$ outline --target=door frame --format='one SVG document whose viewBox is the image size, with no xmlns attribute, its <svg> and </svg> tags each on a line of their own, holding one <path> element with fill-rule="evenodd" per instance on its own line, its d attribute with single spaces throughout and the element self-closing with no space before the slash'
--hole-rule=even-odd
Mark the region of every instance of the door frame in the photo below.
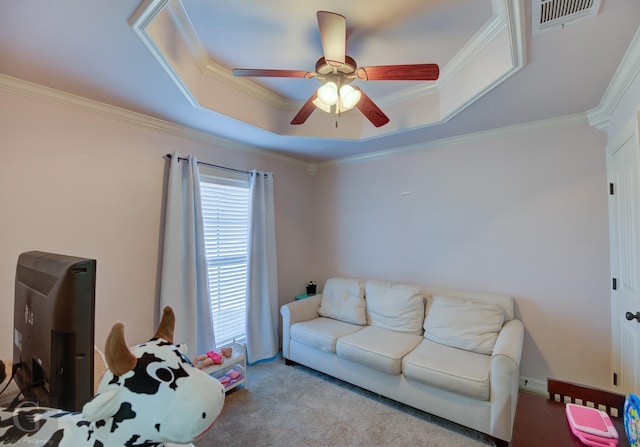
<svg viewBox="0 0 640 447">
<path fill-rule="evenodd" d="M 610 291 L 611 357 L 611 368 L 612 386 L 622 392 L 629 393 L 633 387 L 629 382 L 629 378 L 623 376 L 622 359 L 623 353 L 618 349 L 622 346 L 621 335 L 620 317 L 617 312 L 617 295 L 618 291 L 614 289 L 612 284 Z M 609 183 L 614 183 L 613 172 L 613 157 L 621 148 L 631 141 L 636 154 L 637 164 L 636 168 L 638 174 L 636 188 L 640 198 L 640 112 L 637 112 L 619 132 L 611 137 L 606 146 L 606 155 L 607 177 Z M 608 208 L 610 244 L 610 276 L 613 284 L 613 278 L 620 278 L 619 251 L 614 241 L 618 241 L 617 226 L 615 215 L 619 209 L 612 204 L 612 199 L 610 194 Z M 638 218 L 636 233 L 636 237 L 640 239 L 640 211 L 635 211 Z M 614 380 L 614 374 L 618 375 L 617 385 L 613 385 Z M 639 354 L 636 354 L 636 364 L 640 363 Z M 640 272 L 636 272 L 637 278 L 640 284 Z M 640 210 L 640 202 L 636 205 Z M 640 259 L 640 253 L 637 253 L 638 259 Z M 640 292 L 636 295 L 640 298 Z"/>
</svg>

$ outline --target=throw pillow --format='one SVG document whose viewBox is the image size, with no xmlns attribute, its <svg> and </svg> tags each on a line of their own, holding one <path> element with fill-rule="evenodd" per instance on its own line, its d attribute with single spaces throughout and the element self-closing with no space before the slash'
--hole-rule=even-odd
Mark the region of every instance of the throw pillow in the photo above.
<svg viewBox="0 0 640 447">
<path fill-rule="evenodd" d="M 366 281 L 365 286 L 367 324 L 401 333 L 408 333 L 422 335 L 422 328 L 424 317 L 424 299 L 419 289 L 415 286 L 376 281 Z"/>
<path fill-rule="evenodd" d="M 434 296 L 424 322 L 424 337 L 432 341 L 465 350 L 485 354 L 491 354 L 493 350 L 498 334 L 502 327 L 505 319 L 504 311 L 499 305 L 439 296 Z"/>
<path fill-rule="evenodd" d="M 321 302 L 318 312 L 320 316 L 327 317 L 350 323 L 361 325 L 365 325 L 366 323 L 364 291 L 362 283 L 356 279 L 340 278 L 330 278 L 326 282 L 323 290 Z"/>
</svg>

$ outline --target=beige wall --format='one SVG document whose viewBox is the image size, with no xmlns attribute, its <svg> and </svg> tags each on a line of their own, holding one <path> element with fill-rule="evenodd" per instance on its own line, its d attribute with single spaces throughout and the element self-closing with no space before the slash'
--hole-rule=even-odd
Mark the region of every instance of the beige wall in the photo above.
<svg viewBox="0 0 640 447">
<path fill-rule="evenodd" d="M 549 376 L 602 386 L 610 385 L 609 352 L 610 348 L 608 230 L 605 158 L 605 134 L 587 126 L 584 120 L 568 120 L 565 126 L 543 124 L 511 132 L 502 131 L 438 147 L 420 148 L 379 159 L 321 167 L 316 179 L 315 255 L 321 281 L 333 274 L 491 291 L 512 294 L 517 299 L 517 314 L 525 323 L 526 335 L 521 375 L 543 381 Z"/>
<path fill-rule="evenodd" d="M 158 259 L 166 162 L 162 155 L 176 150 L 197 155 L 200 160 L 240 169 L 260 168 L 276 173 L 276 216 L 281 304 L 291 300 L 310 278 L 322 282 L 330 275 L 345 275 L 504 292 L 516 296 L 518 314 L 527 326 L 522 375 L 542 380 L 550 375 L 606 387 L 609 371 L 608 242 L 604 134 L 572 119 L 565 125 L 547 125 L 463 139 L 456 144 L 419 148 L 375 160 L 326 165 L 312 178 L 302 165 L 244 151 L 225 149 L 140 125 L 0 91 L 0 210 L 0 302 L 6 310 L 0 313 L 0 358 L 11 356 L 13 283 L 18 253 L 36 248 L 98 259 L 97 317 L 96 343 L 102 344 L 113 321 L 125 321 L 129 343 L 141 342 L 152 333 L 157 292 Z"/>
<path fill-rule="evenodd" d="M 125 322 L 128 341 L 132 344 L 146 340 L 153 334 L 158 288 L 158 260 L 163 197 L 167 162 L 163 156 L 178 149 L 182 154 L 194 153 L 199 160 L 244 170 L 261 169 L 275 172 L 276 216 L 278 247 L 280 298 L 283 303 L 304 290 L 304 285 L 310 274 L 310 261 L 305 250 L 308 213 L 309 184 L 305 166 L 264 157 L 245 151 L 223 149 L 144 126 L 0 91 L 0 225 L 0 304 L 4 310 L 0 312 L 0 359 L 12 356 L 13 301 L 15 265 L 20 252 L 37 249 L 97 259 L 96 322 L 96 343 L 101 347 L 112 324 L 117 321 Z"/>
</svg>

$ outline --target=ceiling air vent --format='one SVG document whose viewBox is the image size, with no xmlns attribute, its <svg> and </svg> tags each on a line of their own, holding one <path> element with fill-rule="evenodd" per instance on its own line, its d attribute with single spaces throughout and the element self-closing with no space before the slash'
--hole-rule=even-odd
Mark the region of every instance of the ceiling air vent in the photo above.
<svg viewBox="0 0 640 447">
<path fill-rule="evenodd" d="M 577 20 L 594 16 L 597 14 L 600 6 L 601 0 L 532 0 L 532 28 L 533 34 L 543 31 L 547 29 L 563 25 Z"/>
</svg>

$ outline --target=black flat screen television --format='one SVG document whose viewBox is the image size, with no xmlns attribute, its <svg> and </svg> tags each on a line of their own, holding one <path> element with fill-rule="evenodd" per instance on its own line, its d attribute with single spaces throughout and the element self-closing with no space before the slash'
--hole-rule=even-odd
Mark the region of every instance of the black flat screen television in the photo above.
<svg viewBox="0 0 640 447">
<path fill-rule="evenodd" d="M 20 255 L 17 264 L 15 281 L 13 361 L 17 368 L 15 375 L 16 384 L 26 399 L 42 406 L 80 412 L 82 407 L 93 395 L 96 260 L 30 250 Z"/>
</svg>

